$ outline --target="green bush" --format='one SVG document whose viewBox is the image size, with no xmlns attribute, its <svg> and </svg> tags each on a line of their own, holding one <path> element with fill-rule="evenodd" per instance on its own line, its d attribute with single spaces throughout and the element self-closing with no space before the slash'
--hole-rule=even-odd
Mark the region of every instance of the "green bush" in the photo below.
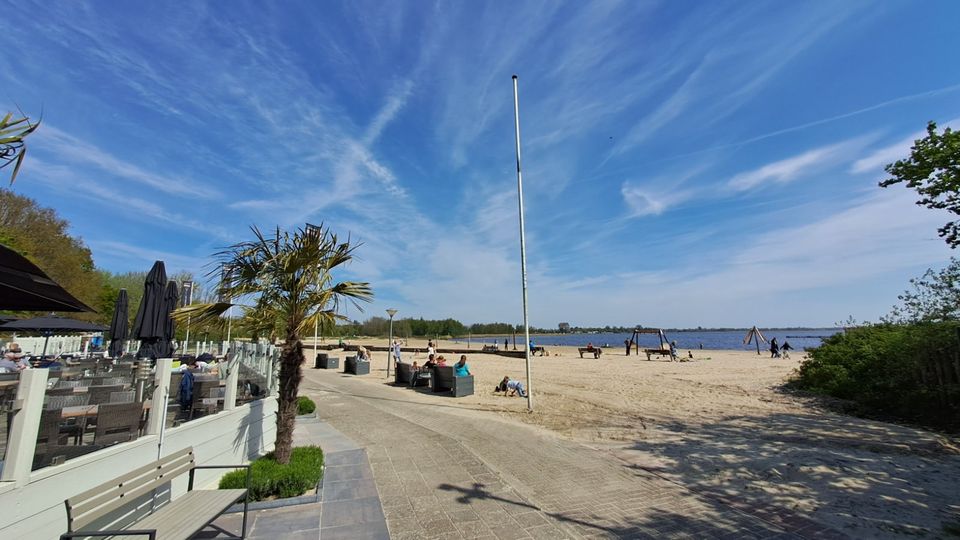
<svg viewBox="0 0 960 540">
<path fill-rule="evenodd" d="M 250 501 L 259 501 L 271 498 L 286 498 L 298 496 L 317 485 L 323 473 L 323 452 L 318 446 L 297 447 L 292 450 L 290 463 L 285 466 L 276 462 L 273 453 L 251 462 Z M 242 489 L 246 483 L 246 470 L 237 470 L 222 476 L 219 485 L 219 489 Z"/>
<path fill-rule="evenodd" d="M 938 427 L 960 427 L 960 369 L 956 368 L 960 354 L 956 323 L 884 324 L 852 328 L 826 339 L 821 346 L 809 352 L 808 359 L 801 364 L 795 383 L 799 388 L 855 402 L 863 412 L 887 414 Z"/>
<path fill-rule="evenodd" d="M 314 401 L 307 397 L 303 396 L 299 396 L 297 399 L 298 415 L 303 415 L 312 414 L 316 409 L 316 405 Z"/>
</svg>

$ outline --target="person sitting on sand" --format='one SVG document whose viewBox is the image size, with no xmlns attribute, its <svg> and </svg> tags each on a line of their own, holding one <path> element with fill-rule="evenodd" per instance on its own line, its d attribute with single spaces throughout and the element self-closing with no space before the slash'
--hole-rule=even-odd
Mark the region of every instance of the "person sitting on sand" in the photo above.
<svg viewBox="0 0 960 540">
<path fill-rule="evenodd" d="M 461 355 L 460 359 L 454 366 L 454 377 L 465 377 L 471 375 L 469 368 L 467 364 L 467 359 L 465 355 Z"/>
<path fill-rule="evenodd" d="M 510 396 L 518 394 L 522 397 L 526 397 L 525 387 L 521 381 L 511 379 L 506 375 L 495 389 L 495 393 L 503 391 L 506 398 L 508 391 Z"/>
</svg>

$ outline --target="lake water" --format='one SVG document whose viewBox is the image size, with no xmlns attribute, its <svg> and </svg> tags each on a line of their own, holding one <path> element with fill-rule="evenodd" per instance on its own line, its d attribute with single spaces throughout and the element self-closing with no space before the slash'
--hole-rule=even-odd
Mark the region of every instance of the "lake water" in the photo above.
<svg viewBox="0 0 960 540">
<path fill-rule="evenodd" d="M 721 331 L 689 331 L 666 332 L 667 340 L 676 341 L 678 350 L 698 349 L 701 343 L 704 349 L 734 350 L 756 350 L 754 343 L 747 345 L 742 344 L 747 330 Z M 535 345 L 549 346 L 554 345 L 583 347 L 590 343 L 597 346 L 623 348 L 624 340 L 631 338 L 632 333 L 597 333 L 595 334 L 557 334 L 533 336 Z M 775 337 L 781 346 L 787 340 L 796 351 L 819 346 L 823 337 L 828 337 L 843 330 L 835 328 L 820 329 L 761 331 L 768 341 Z M 659 340 L 656 334 L 640 334 L 640 348 L 659 348 Z M 513 336 L 494 337 L 472 338 L 470 343 L 496 343 L 501 346 L 506 338 L 513 348 Z M 761 343 L 761 350 L 769 349 L 769 345 Z M 522 334 L 517 337 L 518 344 L 523 341 Z M 466 343 L 466 339 L 460 338 L 457 342 Z"/>
</svg>

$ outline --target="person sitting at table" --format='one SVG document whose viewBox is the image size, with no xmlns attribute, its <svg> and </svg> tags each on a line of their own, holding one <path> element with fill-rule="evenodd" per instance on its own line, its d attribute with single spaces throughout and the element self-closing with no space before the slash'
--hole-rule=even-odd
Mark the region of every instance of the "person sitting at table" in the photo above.
<svg viewBox="0 0 960 540">
<path fill-rule="evenodd" d="M 467 364 L 467 359 L 465 355 L 461 355 L 460 359 L 454 366 L 454 373 L 455 377 L 465 377 L 471 375 L 469 368 Z"/>
<path fill-rule="evenodd" d="M 0 369 L 11 372 L 18 372 L 28 368 L 28 366 L 23 359 L 23 354 L 18 344 L 12 343 L 2 359 L 0 359 Z"/>
<path fill-rule="evenodd" d="M 446 363 L 445 359 L 443 355 L 441 355 L 437 357 L 436 361 L 436 365 L 439 367 L 446 367 Z"/>
<path fill-rule="evenodd" d="M 430 369 L 435 368 L 437 364 L 435 360 L 434 354 L 430 354 L 429 353 L 427 363 L 426 361 L 422 369 Z"/>
<path fill-rule="evenodd" d="M 413 362 L 410 368 L 409 387 L 413 388 L 419 376 L 421 368 L 415 360 Z"/>
</svg>

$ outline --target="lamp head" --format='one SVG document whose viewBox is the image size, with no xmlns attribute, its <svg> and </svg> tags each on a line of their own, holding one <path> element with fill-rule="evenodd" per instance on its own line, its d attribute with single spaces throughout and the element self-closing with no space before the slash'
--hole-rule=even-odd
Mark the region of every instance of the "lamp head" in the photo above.
<svg viewBox="0 0 960 540">
<path fill-rule="evenodd" d="M 389 309 L 387 309 L 386 312 L 389 316 L 392 319 L 397 312 L 398 310 L 391 308 Z"/>
</svg>

